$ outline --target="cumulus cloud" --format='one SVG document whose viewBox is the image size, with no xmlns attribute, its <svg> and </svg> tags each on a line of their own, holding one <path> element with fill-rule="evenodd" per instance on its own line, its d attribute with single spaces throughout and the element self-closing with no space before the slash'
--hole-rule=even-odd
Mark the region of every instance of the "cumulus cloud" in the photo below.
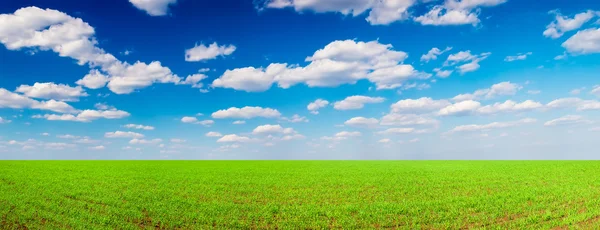
<svg viewBox="0 0 600 230">
<path fill-rule="evenodd" d="M 383 116 L 380 120 L 380 124 L 386 126 L 407 126 L 422 125 L 437 126 L 440 122 L 437 120 L 430 117 L 414 114 L 407 114 L 391 113 Z"/>
<path fill-rule="evenodd" d="M 129 0 L 130 3 L 135 7 L 140 10 L 145 11 L 148 15 L 155 16 L 163 16 L 167 15 L 169 7 L 169 5 L 175 4 L 178 0 Z"/>
<path fill-rule="evenodd" d="M 445 107 L 451 104 L 448 100 L 434 100 L 428 97 L 423 97 L 418 99 L 407 99 L 401 100 L 395 103 L 390 106 L 393 112 L 398 113 L 426 113 L 435 111 Z"/>
<path fill-rule="evenodd" d="M 492 105 L 487 105 L 482 107 L 477 110 L 478 114 L 484 114 L 482 115 L 491 114 L 495 114 L 509 112 L 520 112 L 529 111 L 542 108 L 543 106 L 541 103 L 530 100 L 527 100 L 520 103 L 515 102 L 511 100 L 508 100 L 502 103 L 496 103 Z"/>
<path fill-rule="evenodd" d="M 318 110 L 327 106 L 330 103 L 326 100 L 320 99 L 318 99 L 313 102 L 309 103 L 309 104 L 307 107 L 308 110 L 313 114 L 317 114 L 319 113 Z"/>
<path fill-rule="evenodd" d="M 519 84 L 508 82 L 503 82 L 492 85 L 490 88 L 481 89 L 477 90 L 473 93 L 469 94 L 460 94 L 454 97 L 453 100 L 458 102 L 467 100 L 490 99 L 495 98 L 499 96 L 511 96 L 516 94 L 519 90 L 523 88 Z"/>
<path fill-rule="evenodd" d="M 237 125 L 241 125 L 246 123 L 246 121 L 242 120 L 237 120 L 233 122 L 232 123 L 232 124 Z"/>
<path fill-rule="evenodd" d="M 214 132 L 212 131 L 207 133 L 206 132 L 205 136 L 210 137 L 219 137 L 224 136 L 220 133 L 218 132 Z"/>
<path fill-rule="evenodd" d="M 144 137 L 144 135 L 139 133 L 132 132 L 116 131 L 114 132 L 106 132 L 104 136 L 106 138 L 124 138 L 135 139 L 135 138 L 139 139 Z"/>
<path fill-rule="evenodd" d="M 576 108 L 577 111 L 596 110 L 600 110 L 600 101 L 592 100 L 584 100 L 579 98 L 573 97 L 569 97 L 571 98 L 560 98 L 552 101 L 546 104 L 546 108 L 551 109 L 575 108 Z"/>
<path fill-rule="evenodd" d="M 334 136 L 331 137 L 327 136 L 321 137 L 322 140 L 335 141 L 345 140 L 352 137 L 358 137 L 362 135 L 360 132 L 356 131 L 352 132 L 348 131 L 337 132 Z"/>
<path fill-rule="evenodd" d="M 478 109 L 481 107 L 481 103 L 476 101 L 470 100 L 466 100 L 464 101 L 458 102 L 447 106 L 439 110 L 438 115 L 441 116 L 460 116 L 473 114 Z"/>
<path fill-rule="evenodd" d="M 548 12 L 555 15 L 555 20 L 548 25 L 543 33 L 544 36 L 554 39 L 561 37 L 566 32 L 578 29 L 582 27 L 585 23 L 589 21 L 598 13 L 590 10 L 577 14 L 572 18 L 567 17 L 562 15 L 561 13 L 556 10 Z"/>
<path fill-rule="evenodd" d="M 91 69 L 87 75 L 86 75 L 81 79 L 77 81 L 76 82 L 77 85 L 80 85 L 90 89 L 97 89 L 105 87 L 108 81 L 110 80 L 108 76 L 95 69 Z"/>
<path fill-rule="evenodd" d="M 479 14 L 480 8 L 485 7 L 493 7 L 504 3 L 508 0 L 475 0 L 471 1 L 449 0 L 445 0 L 443 4 L 434 6 L 430 11 L 423 15 L 414 18 L 414 21 L 418 22 L 423 25 L 431 25 L 435 26 L 448 25 L 463 25 L 470 24 L 474 26 L 480 23 Z"/>
<path fill-rule="evenodd" d="M 438 49 L 440 48 L 434 47 L 425 54 L 422 55 L 420 59 L 421 62 L 428 62 L 431 60 L 437 60 L 437 57 L 442 54 L 451 50 L 452 48 L 453 47 L 448 47 L 443 50 Z"/>
<path fill-rule="evenodd" d="M 232 107 L 224 110 L 220 110 L 212 113 L 212 117 L 216 119 L 250 119 L 258 117 L 269 118 L 277 118 L 281 116 L 280 112 L 275 109 L 258 107 L 245 106 L 247 107 L 240 108 Z"/>
<path fill-rule="evenodd" d="M 137 139 L 137 138 L 129 141 L 129 144 L 157 144 L 163 141 L 161 140 L 163 139 L 157 138 L 149 140 L 145 139 Z"/>
<path fill-rule="evenodd" d="M 217 58 L 218 56 L 222 56 L 231 55 L 237 48 L 233 45 L 224 45 L 220 46 L 215 42 L 207 46 L 203 44 L 196 45 L 192 48 L 185 50 L 185 61 L 191 62 L 195 62 L 213 59 Z"/>
<path fill-rule="evenodd" d="M 478 55 L 471 54 L 470 50 L 466 51 L 461 51 L 457 53 L 449 55 L 447 59 L 444 63 L 444 66 L 453 66 L 458 65 L 456 68 L 460 74 L 464 74 L 468 72 L 472 72 L 478 70 L 480 67 L 479 62 L 486 59 L 492 54 L 489 52 L 482 53 Z"/>
<path fill-rule="evenodd" d="M 452 70 L 443 70 L 440 68 L 434 68 L 433 71 L 437 74 L 435 75 L 441 78 L 446 78 L 450 76 L 453 72 Z"/>
<path fill-rule="evenodd" d="M 154 130 L 155 128 L 152 126 L 148 126 L 137 124 L 128 124 L 124 125 L 125 128 L 134 129 L 150 130 Z"/>
<path fill-rule="evenodd" d="M 5 108 L 22 109 L 27 108 L 32 109 L 47 110 L 59 113 L 76 113 L 79 111 L 65 102 L 53 100 L 43 101 L 38 101 L 19 94 L 14 93 L 0 87 L 0 108 Z"/>
<path fill-rule="evenodd" d="M 361 109 L 363 108 L 365 104 L 377 103 L 381 103 L 385 101 L 385 98 L 381 97 L 370 97 L 366 96 L 354 95 L 355 96 L 350 96 L 341 101 L 338 101 L 334 103 L 334 109 L 339 110 L 352 110 Z"/>
<path fill-rule="evenodd" d="M 26 85 L 22 85 L 17 88 L 15 92 L 21 93 L 30 98 L 51 99 L 61 101 L 78 101 L 80 97 L 89 96 L 80 86 L 76 87 L 72 87 L 64 84 L 56 84 L 51 82 L 45 83 L 39 83 L 35 82 L 33 86 Z"/>
<path fill-rule="evenodd" d="M 521 125 L 534 123 L 538 120 L 530 118 L 526 118 L 517 121 L 503 122 L 493 122 L 488 124 L 480 125 L 475 124 L 469 125 L 463 125 L 457 126 L 445 134 L 449 134 L 463 132 L 486 131 L 494 129 L 507 128 Z"/>
<path fill-rule="evenodd" d="M 344 124 L 348 126 L 359 127 L 372 128 L 377 126 L 379 122 L 379 120 L 375 118 L 355 117 L 352 118 L 344 122 Z"/>
<path fill-rule="evenodd" d="M 11 120 L 6 119 L 2 117 L 0 117 L 0 124 L 6 124 L 12 122 Z"/>
<path fill-rule="evenodd" d="M 277 134 L 293 134 L 297 132 L 292 129 L 293 128 L 283 128 L 282 126 L 278 125 L 272 125 L 266 124 L 268 125 L 261 125 L 255 128 L 252 133 L 256 135 L 260 135 Z"/>
<path fill-rule="evenodd" d="M 289 118 L 287 117 L 283 117 L 282 120 L 293 123 L 307 122 L 309 121 L 306 117 L 298 115 L 299 114 L 294 114 L 293 116 Z"/>
<path fill-rule="evenodd" d="M 513 56 L 507 56 L 504 60 L 507 62 L 511 62 L 520 60 L 524 60 L 527 59 L 528 56 L 532 55 L 532 52 L 529 52 L 525 53 L 518 53 L 517 55 Z"/>
<path fill-rule="evenodd" d="M 218 138 L 217 142 L 241 142 L 241 143 L 253 141 L 249 137 L 241 136 L 234 134 L 223 135 L 219 140 Z"/>
<path fill-rule="evenodd" d="M 198 124 L 206 126 L 210 126 L 214 124 L 214 121 L 212 120 L 203 120 L 201 121 L 196 118 L 196 117 L 185 116 L 181 118 L 181 122 L 186 123 L 194 124 Z"/>
<path fill-rule="evenodd" d="M 592 28 L 579 31 L 574 35 L 565 41 L 562 45 L 570 54 L 579 55 L 589 54 L 596 53 L 600 53 L 600 28 Z"/>
<path fill-rule="evenodd" d="M 226 70 L 224 74 L 213 82 L 212 87 L 230 88 L 250 92 L 260 92 L 265 91 L 275 83 L 281 88 L 285 89 L 297 84 L 305 84 L 310 87 L 332 87 L 344 84 L 353 84 L 362 79 L 366 79 L 374 83 L 378 89 L 391 89 L 400 87 L 404 81 L 411 79 L 424 79 L 429 78 L 430 74 L 416 71 L 413 66 L 401 63 L 409 56 L 404 52 L 393 50 L 391 44 L 382 44 L 377 41 L 366 42 L 350 40 L 332 41 L 322 49 L 317 50 L 313 55 L 306 58 L 307 66 L 289 65 L 285 63 L 274 63 L 264 68 L 245 67 L 232 70 Z"/>
<path fill-rule="evenodd" d="M 79 113 L 75 115 L 71 114 L 65 114 L 59 115 L 55 114 L 35 115 L 31 117 L 36 118 L 41 118 L 53 121 L 66 121 L 87 122 L 91 122 L 91 121 L 103 118 L 104 119 L 118 119 L 130 116 L 129 112 L 113 109 L 109 110 L 84 110 Z"/>
<path fill-rule="evenodd" d="M 416 131 L 416 129 L 412 128 L 391 128 L 378 132 L 378 134 L 388 135 L 389 134 L 403 134 L 412 133 Z"/>
<path fill-rule="evenodd" d="M 587 124 L 592 123 L 590 120 L 584 119 L 584 117 L 577 115 L 567 115 L 562 117 L 548 121 L 544 123 L 544 126 L 557 126 L 570 125 L 583 124 Z"/>
</svg>

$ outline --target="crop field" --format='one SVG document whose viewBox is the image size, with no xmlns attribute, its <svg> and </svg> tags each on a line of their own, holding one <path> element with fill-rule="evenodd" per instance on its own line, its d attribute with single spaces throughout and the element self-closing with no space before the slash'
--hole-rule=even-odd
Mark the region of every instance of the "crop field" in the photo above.
<svg viewBox="0 0 600 230">
<path fill-rule="evenodd" d="M 426 229 L 545 229 L 553 228 L 594 229 L 600 228 L 600 162 L 594 161 L 0 161 L 0 229 L 208 229 L 313 229 L 334 228 L 357 229 L 373 228 Z"/>
</svg>

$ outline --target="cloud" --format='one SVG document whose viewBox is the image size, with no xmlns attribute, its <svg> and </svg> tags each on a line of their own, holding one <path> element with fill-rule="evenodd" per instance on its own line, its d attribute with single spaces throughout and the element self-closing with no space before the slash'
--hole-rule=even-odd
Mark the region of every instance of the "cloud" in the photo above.
<svg viewBox="0 0 600 230">
<path fill-rule="evenodd" d="M 377 126 L 379 122 L 379 120 L 375 118 L 355 117 L 352 118 L 344 122 L 344 124 L 348 126 L 359 127 L 372 128 Z"/>
<path fill-rule="evenodd" d="M 237 125 L 245 124 L 247 122 L 243 120 L 238 120 L 233 122 L 232 123 L 232 124 Z"/>
<path fill-rule="evenodd" d="M 526 53 L 518 53 L 517 55 L 513 56 L 507 56 L 504 60 L 507 62 L 511 62 L 521 60 L 525 60 L 528 56 L 532 55 L 532 52 L 528 52 Z"/>
<path fill-rule="evenodd" d="M 504 3 L 508 0 L 471 0 L 467 1 L 451 0 L 446 0 L 443 4 L 434 6 L 430 11 L 423 15 L 414 18 L 414 21 L 421 23 L 423 25 L 432 25 L 436 26 L 447 25 L 463 25 L 470 24 L 474 26 L 480 23 L 479 12 L 481 7 L 493 7 Z"/>
<path fill-rule="evenodd" d="M 426 116 L 422 116 L 414 114 L 407 114 L 391 113 L 383 116 L 380 120 L 380 124 L 386 126 L 405 126 L 422 125 L 426 125 L 437 126 L 440 122 L 437 120 Z"/>
<path fill-rule="evenodd" d="M 210 137 L 219 137 L 224 136 L 220 133 L 218 132 L 214 132 L 212 131 L 207 133 L 206 132 L 205 136 Z"/>
<path fill-rule="evenodd" d="M 241 143 L 253 141 L 249 138 L 244 136 L 239 136 L 235 134 L 230 134 L 222 136 L 219 140 L 218 138 L 217 142 L 221 143 L 222 142 L 241 142 Z"/>
<path fill-rule="evenodd" d="M 106 132 L 104 136 L 106 138 L 123 138 L 136 139 L 140 139 L 144 137 L 144 135 L 139 133 L 131 132 L 116 131 L 114 132 Z"/>
<path fill-rule="evenodd" d="M 594 86 L 592 90 L 591 89 L 590 93 L 596 96 L 599 96 L 600 98 L 600 85 L 595 85 L 597 86 Z"/>
<path fill-rule="evenodd" d="M 511 96 L 516 94 L 519 90 L 523 88 L 519 84 L 508 82 L 503 82 L 492 85 L 490 88 L 480 89 L 471 94 L 461 94 L 454 97 L 453 100 L 458 102 L 468 100 L 486 99 L 490 99 L 495 98 L 499 96 Z"/>
<path fill-rule="evenodd" d="M 203 83 L 199 82 L 202 80 L 207 78 L 209 76 L 199 73 L 197 74 L 189 75 L 182 81 L 175 84 L 187 85 L 191 85 L 193 89 L 194 88 L 199 88 L 203 87 Z"/>
<path fill-rule="evenodd" d="M 594 29 L 596 28 L 592 28 L 579 31 L 574 35 L 565 41 L 562 45 L 568 52 L 575 55 L 579 55 L 596 53 L 600 53 L 600 28 Z"/>
<path fill-rule="evenodd" d="M 283 117 L 282 120 L 287 121 L 293 123 L 307 122 L 309 121 L 306 117 L 298 115 L 299 114 L 294 114 L 291 118 Z"/>
<path fill-rule="evenodd" d="M 10 123 L 13 121 L 0 117 L 0 124 L 5 124 Z"/>
<path fill-rule="evenodd" d="M 129 0 L 130 3 L 135 7 L 139 9 L 140 10 L 145 11 L 148 15 L 153 16 L 163 16 L 167 15 L 169 5 L 175 4 L 178 0 Z"/>
<path fill-rule="evenodd" d="M 19 94 L 13 93 L 5 89 L 0 88 L 0 108 L 5 108 L 20 109 L 27 108 L 32 109 L 47 110 L 60 113 L 75 113 L 79 111 L 64 102 L 60 101 L 53 100 L 45 101 L 38 101 Z"/>
<path fill-rule="evenodd" d="M 365 104 L 377 103 L 381 103 L 385 101 L 385 98 L 381 97 L 370 97 L 366 96 L 354 95 L 355 96 L 350 96 L 341 101 L 338 101 L 334 103 L 334 109 L 339 110 L 352 110 L 361 109 L 363 108 Z"/>
<path fill-rule="evenodd" d="M 364 13 L 368 13 L 366 20 L 370 25 L 387 25 L 394 22 L 409 19 L 409 14 L 408 9 L 418 2 L 414 0 L 378 1 L 362 0 L 336 1 L 315 1 L 293 0 L 267 0 L 257 7 L 260 9 L 269 8 L 281 9 L 282 8 L 292 8 L 297 12 L 311 11 L 317 13 L 336 12 L 345 15 L 351 15 L 355 17 Z"/>
<path fill-rule="evenodd" d="M 389 134 L 403 134 L 412 133 L 416 131 L 414 128 L 390 128 L 383 131 L 378 132 L 378 134 L 388 135 Z"/>
<path fill-rule="evenodd" d="M 232 70 L 226 70 L 224 74 L 213 82 L 212 87 L 230 88 L 250 92 L 260 92 L 268 90 L 274 82 L 281 88 L 286 89 L 297 84 L 305 84 L 310 87 L 332 87 L 344 84 L 353 84 L 362 79 L 366 79 L 375 84 L 378 89 L 391 89 L 400 87 L 402 82 L 411 79 L 424 79 L 429 78 L 430 74 L 416 71 L 413 66 L 401 63 L 409 56 L 404 52 L 392 50 L 391 44 L 382 44 L 377 41 L 364 42 L 351 40 L 332 41 L 322 49 L 317 50 L 313 55 L 306 58 L 309 64 L 303 67 L 299 65 L 289 65 L 285 63 L 274 63 L 264 68 L 245 67 Z"/>
<path fill-rule="evenodd" d="M 450 105 L 451 103 L 446 100 L 434 100 L 428 97 L 423 97 L 418 99 L 407 99 L 401 100 L 391 105 L 392 112 L 399 113 L 426 113 L 435 111 Z"/>
<path fill-rule="evenodd" d="M 77 81 L 76 82 L 77 85 L 80 85 L 90 89 L 97 89 L 105 87 L 107 83 L 110 79 L 108 76 L 95 69 L 91 69 L 87 75 L 86 75 L 81 79 Z"/>
<path fill-rule="evenodd" d="M 181 118 L 181 122 L 185 123 L 198 124 L 206 126 L 210 126 L 214 124 L 214 121 L 212 120 L 204 120 L 200 121 L 195 117 L 194 117 L 185 116 Z"/>
<path fill-rule="evenodd" d="M 441 78 L 446 78 L 450 76 L 453 72 L 452 70 L 443 70 L 440 68 L 434 68 L 433 71 L 437 74 L 435 75 Z"/>
<path fill-rule="evenodd" d="M 530 111 L 544 107 L 541 103 L 530 100 L 527 100 L 520 103 L 515 102 L 511 100 L 508 100 L 502 103 L 496 103 L 492 105 L 483 106 L 477 110 L 477 113 L 485 115 L 488 114 L 495 114 L 509 112 L 519 112 Z"/>
<path fill-rule="evenodd" d="M 255 128 L 252 133 L 256 135 L 275 134 L 293 134 L 297 132 L 290 128 L 283 128 L 282 126 L 278 125 L 272 125 L 266 124 L 268 125 L 262 125 Z"/>
<path fill-rule="evenodd" d="M 452 49 L 452 47 L 448 47 L 443 50 L 437 49 L 439 48 L 434 47 L 425 54 L 422 55 L 420 59 L 421 62 L 428 62 L 431 60 L 437 60 L 437 57 L 442 54 Z"/>
<path fill-rule="evenodd" d="M 389 143 L 392 141 L 390 139 L 386 138 L 382 139 L 381 139 L 377 142 L 382 143 Z"/>
<path fill-rule="evenodd" d="M 584 124 L 588 124 L 593 122 L 590 121 L 585 119 L 581 116 L 577 115 L 567 115 L 562 117 L 548 121 L 544 123 L 544 126 L 562 126 L 567 125 Z"/>
<path fill-rule="evenodd" d="M 345 140 L 351 137 L 358 137 L 362 135 L 360 132 L 356 131 L 352 132 L 347 131 L 344 131 L 336 133 L 333 137 L 331 137 L 325 136 L 321 138 L 322 140 L 335 141 Z"/>
<path fill-rule="evenodd" d="M 136 124 L 128 124 L 124 125 L 125 128 L 136 129 L 150 130 L 154 130 L 155 128 L 152 126 L 148 126 Z"/>
<path fill-rule="evenodd" d="M 187 140 L 175 138 L 172 138 L 170 141 L 173 143 L 185 143 L 186 141 Z"/>
<path fill-rule="evenodd" d="M 105 146 L 100 145 L 98 146 L 89 147 L 89 149 L 94 150 L 104 150 L 105 148 Z"/>
<path fill-rule="evenodd" d="M 163 141 L 159 138 L 151 139 L 152 140 L 141 139 L 136 138 L 129 141 L 129 144 L 157 144 Z"/>
<path fill-rule="evenodd" d="M 454 66 L 460 64 L 462 64 L 456 67 L 459 73 L 463 74 L 469 72 L 477 71 L 480 67 L 479 62 L 486 59 L 492 54 L 489 52 L 482 53 L 478 55 L 472 55 L 470 49 L 466 51 L 461 51 L 457 53 L 449 55 L 447 59 L 444 63 L 444 66 Z"/>
<path fill-rule="evenodd" d="M 51 82 L 47 83 L 39 83 L 35 82 L 33 86 L 26 85 L 22 85 L 17 88 L 15 92 L 21 93 L 30 98 L 51 99 L 61 101 L 78 101 L 80 97 L 89 96 L 80 86 L 76 87 L 71 87 L 67 85 L 63 84 L 56 84 Z"/>
<path fill-rule="evenodd" d="M 214 112 L 211 116 L 216 119 L 250 119 L 258 117 L 269 118 L 277 118 L 281 116 L 280 112 L 275 109 L 258 107 L 244 106 L 246 107 L 240 108 L 232 107 L 225 110 L 221 110 Z"/>
<path fill-rule="evenodd" d="M 91 122 L 91 121 L 103 118 L 106 119 L 118 119 L 130 116 L 129 112 L 113 109 L 110 110 L 82 110 L 79 114 L 75 115 L 71 114 L 65 114 L 59 115 L 55 114 L 35 115 L 31 117 L 36 118 L 43 118 L 48 120 L 57 121 L 68 121 L 87 122 Z"/>
<path fill-rule="evenodd" d="M 550 14 L 555 14 L 555 20 L 548 25 L 543 33 L 544 36 L 554 39 L 561 37 L 566 32 L 578 29 L 583 26 L 586 22 L 590 21 L 595 15 L 596 13 L 590 10 L 577 14 L 573 18 L 569 18 L 560 14 L 561 13 L 556 10 L 550 12 Z"/>
<path fill-rule="evenodd" d="M 529 118 L 525 118 L 517 121 L 505 122 L 493 122 L 488 124 L 482 125 L 470 124 L 472 125 L 463 125 L 457 126 L 445 134 L 449 134 L 463 132 L 486 131 L 494 129 L 507 128 L 521 125 L 534 123 L 538 120 L 530 118 Z"/>
<path fill-rule="evenodd" d="M 327 106 L 330 103 L 326 100 L 320 99 L 315 100 L 315 101 L 308 104 L 307 109 L 313 114 L 317 114 L 319 113 L 318 110 Z"/>
<path fill-rule="evenodd" d="M 574 107 L 578 111 L 595 110 L 599 110 L 600 108 L 600 102 L 595 100 L 584 100 L 579 98 L 571 97 L 569 98 L 560 98 L 552 101 L 546 104 L 547 109 L 560 109 Z"/>
<path fill-rule="evenodd" d="M 230 55 L 237 49 L 234 45 L 226 45 L 220 46 L 215 42 L 207 46 L 203 44 L 196 45 L 192 48 L 185 50 L 185 61 L 191 62 L 195 62 L 214 59 L 219 56 L 223 56 Z"/>
<path fill-rule="evenodd" d="M 63 139 L 76 139 L 81 137 L 77 136 L 76 136 L 68 134 L 63 134 L 65 135 L 59 135 L 56 137 Z"/>
<path fill-rule="evenodd" d="M 476 101 L 470 100 L 466 100 L 464 101 L 458 102 L 454 104 L 449 105 L 439 110 L 438 115 L 441 116 L 458 116 L 469 115 L 473 113 L 478 110 L 481 106 L 481 103 Z"/>
</svg>

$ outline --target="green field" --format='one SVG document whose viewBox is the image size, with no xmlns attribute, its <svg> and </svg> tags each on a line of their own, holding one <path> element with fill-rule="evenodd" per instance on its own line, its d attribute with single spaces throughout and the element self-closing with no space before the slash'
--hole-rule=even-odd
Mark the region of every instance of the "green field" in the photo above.
<svg viewBox="0 0 600 230">
<path fill-rule="evenodd" d="M 530 229 L 567 228 L 598 229 L 600 225 L 600 162 L 596 161 L 0 161 L 0 226 L 4 229 L 26 228 L 33 229 L 138 229 L 142 228 L 185 229 L 275 229 L 370 228 L 451 229 L 466 228 L 505 229 L 525 228 Z"/>
</svg>

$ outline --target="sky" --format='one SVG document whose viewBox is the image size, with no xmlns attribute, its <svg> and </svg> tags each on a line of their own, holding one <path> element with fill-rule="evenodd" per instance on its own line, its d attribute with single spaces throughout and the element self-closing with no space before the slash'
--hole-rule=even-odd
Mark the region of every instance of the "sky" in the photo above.
<svg viewBox="0 0 600 230">
<path fill-rule="evenodd" d="M 434 159 L 600 159 L 597 141 L 600 135 L 600 2 L 591 0 L 548 0 L 541 4 L 534 0 L 258 0 L 251 1 L 138 0 L 5 0 L 0 3 L 0 159 Z"/>
</svg>

